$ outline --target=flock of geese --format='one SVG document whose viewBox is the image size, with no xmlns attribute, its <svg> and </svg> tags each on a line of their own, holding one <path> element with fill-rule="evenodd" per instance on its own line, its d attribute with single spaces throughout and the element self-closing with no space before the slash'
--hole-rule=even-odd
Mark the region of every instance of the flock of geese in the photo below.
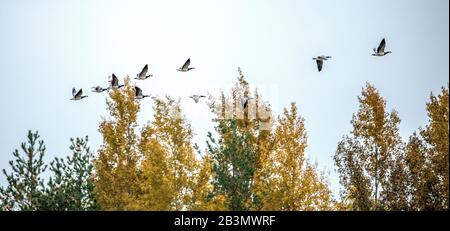
<svg viewBox="0 0 450 231">
<path fill-rule="evenodd" d="M 119 85 L 119 81 L 114 73 L 110 76 L 112 80 L 109 80 L 109 85 L 106 89 L 100 86 L 91 87 L 91 91 L 97 93 L 101 93 L 108 90 L 112 90 L 119 89 L 125 85 Z M 154 76 L 151 74 L 147 75 L 148 71 L 148 64 L 146 64 L 140 72 L 136 76 L 134 79 L 140 80 L 144 80 Z M 83 92 L 82 88 L 77 91 L 74 87 L 72 90 L 72 95 L 73 97 L 69 100 L 80 100 L 87 97 L 87 95 L 83 95 Z M 149 95 L 145 95 L 140 87 L 134 85 L 135 95 L 136 99 L 142 99 L 151 96 Z M 186 62 L 180 67 L 176 71 L 185 72 L 195 69 L 194 67 L 190 67 L 190 58 L 188 58 Z M 200 99 L 206 97 L 205 95 L 192 95 L 188 97 L 193 99 L 195 103 L 199 103 Z"/>
<path fill-rule="evenodd" d="M 119 81 L 113 72 L 109 85 L 106 89 L 100 86 L 96 86 L 91 88 L 92 92 L 99 93 L 109 90 L 113 90 L 118 89 L 124 86 L 119 84 Z M 386 43 L 385 37 L 383 38 L 378 47 L 373 49 L 374 53 L 373 52 L 372 56 L 384 56 L 393 52 L 389 51 L 385 51 Z M 321 55 L 313 58 L 316 62 L 319 73 L 323 69 L 324 61 L 330 60 L 331 56 Z M 148 64 L 146 64 L 140 72 L 136 76 L 134 79 L 139 80 L 144 80 L 154 76 L 151 74 L 147 75 L 148 71 Z M 82 89 L 77 90 L 73 87 L 72 92 L 73 98 L 72 96 L 71 100 L 80 100 L 87 97 L 87 95 L 83 95 Z M 190 66 L 190 58 L 188 58 L 186 62 L 179 68 L 176 70 L 182 72 L 187 72 L 196 68 Z M 135 93 L 135 97 L 139 100 L 151 96 L 143 94 L 142 89 L 137 86 L 134 86 Z M 204 95 L 194 95 L 188 96 L 197 104 L 201 99 L 207 97 Z M 249 100 L 254 99 L 250 97 L 244 96 L 241 100 L 241 104 L 245 110 L 246 106 L 247 107 Z"/>
</svg>

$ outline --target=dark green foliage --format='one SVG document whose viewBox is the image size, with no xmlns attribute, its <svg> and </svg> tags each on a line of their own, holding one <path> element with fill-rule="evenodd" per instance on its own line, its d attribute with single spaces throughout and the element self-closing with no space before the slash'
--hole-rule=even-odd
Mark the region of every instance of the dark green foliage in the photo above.
<svg viewBox="0 0 450 231">
<path fill-rule="evenodd" d="M 93 190 L 94 186 L 92 179 L 93 167 L 91 162 L 92 154 L 87 144 L 88 138 L 87 136 L 84 140 L 80 138 L 72 139 L 70 148 L 73 152 L 72 156 L 66 158 L 66 160 L 57 157 L 50 165 L 50 170 L 53 174 L 49 181 L 45 190 L 45 195 L 41 204 L 41 209 L 46 210 L 54 210 L 61 211 L 68 210 L 72 211 L 89 210 L 94 210 L 98 208 Z"/>
<path fill-rule="evenodd" d="M 5 188 L 0 188 L 0 207 L 4 210 L 16 210 L 27 211 L 39 209 L 39 202 L 42 195 L 42 191 L 44 187 L 44 182 L 40 175 L 45 171 L 47 166 L 43 163 L 43 158 L 45 151 L 45 146 L 43 141 L 39 140 L 40 136 L 37 132 L 28 131 L 28 143 L 21 143 L 21 148 L 24 154 L 20 155 L 17 149 L 12 153 L 16 160 L 9 163 L 13 172 L 8 174 L 4 168 L 3 172 L 9 185 Z"/>
<path fill-rule="evenodd" d="M 227 205 L 229 210 L 238 211 L 249 210 L 252 202 L 251 183 L 255 169 L 255 155 L 248 141 L 249 137 L 249 133 L 239 133 L 237 129 L 236 121 L 232 120 L 221 121 L 217 129 L 221 136 L 218 143 L 212 137 L 211 133 L 208 134 L 210 142 L 207 142 L 208 148 L 213 160 L 213 169 L 214 178 L 213 183 L 216 194 L 224 195 L 227 199 Z"/>
<path fill-rule="evenodd" d="M 2 169 L 8 183 L 6 188 L 0 187 L 0 211 L 6 211 L 15 210 L 24 211 L 47 210 L 93 210 L 98 209 L 93 190 L 94 186 L 92 181 L 93 169 L 91 161 L 92 155 L 87 144 L 88 138 L 82 139 L 78 138 L 72 139 L 70 148 L 73 152 L 72 155 L 65 160 L 61 158 L 56 158 L 50 164 L 50 171 L 53 173 L 46 185 L 41 175 L 45 172 L 47 166 L 43 161 L 45 146 L 38 133 L 29 131 L 28 134 L 28 142 L 20 145 L 24 155 L 20 155 L 18 149 L 13 152 L 15 160 L 9 162 L 13 173 L 7 173 L 5 169 Z"/>
</svg>

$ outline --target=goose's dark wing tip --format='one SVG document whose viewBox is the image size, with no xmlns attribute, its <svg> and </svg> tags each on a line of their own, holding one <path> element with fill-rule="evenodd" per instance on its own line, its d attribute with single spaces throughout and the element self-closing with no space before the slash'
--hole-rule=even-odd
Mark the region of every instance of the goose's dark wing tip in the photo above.
<svg viewBox="0 0 450 231">
<path fill-rule="evenodd" d="M 136 86 L 135 87 L 136 95 L 138 95 L 142 94 L 142 92 L 141 88 L 140 88 Z"/>
<path fill-rule="evenodd" d="M 181 69 L 187 69 L 189 67 L 190 63 L 190 58 L 188 58 L 184 64 Z"/>
<path fill-rule="evenodd" d="M 380 44 L 377 50 L 379 51 L 377 52 L 380 52 L 384 50 L 386 43 L 386 41 L 384 37 L 381 42 L 380 43 Z"/>
</svg>

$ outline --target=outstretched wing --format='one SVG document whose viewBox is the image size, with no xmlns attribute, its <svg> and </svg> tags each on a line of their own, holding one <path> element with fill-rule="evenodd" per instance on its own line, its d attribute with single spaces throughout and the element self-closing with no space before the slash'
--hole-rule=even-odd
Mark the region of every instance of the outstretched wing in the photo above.
<svg viewBox="0 0 450 231">
<path fill-rule="evenodd" d="M 187 69 L 189 67 L 190 63 L 190 58 L 188 58 L 188 59 L 184 64 L 182 67 L 182 69 Z"/>
<path fill-rule="evenodd" d="M 119 85 L 118 84 L 118 78 L 116 77 L 114 73 L 112 75 L 111 86 Z"/>
<path fill-rule="evenodd" d="M 139 87 L 135 86 L 135 95 L 137 95 L 135 96 L 142 95 L 142 91 Z"/>
<path fill-rule="evenodd" d="M 72 94 L 74 97 L 76 93 L 76 89 L 74 87 L 72 90 Z"/>
<path fill-rule="evenodd" d="M 148 71 L 148 64 L 146 64 L 140 73 L 139 76 L 145 76 Z"/>
<path fill-rule="evenodd" d="M 241 98 L 241 104 L 243 107 L 245 109 L 247 105 L 248 99 L 246 97 L 242 97 L 244 98 Z"/>
<path fill-rule="evenodd" d="M 322 55 L 317 57 L 319 59 L 326 60 L 332 57 L 329 56 Z"/>
<path fill-rule="evenodd" d="M 316 59 L 317 66 L 319 73 L 322 69 L 323 65 L 323 60 L 319 59 Z"/>
<path fill-rule="evenodd" d="M 80 89 L 76 94 L 74 97 L 75 98 L 81 98 L 82 94 L 82 88 L 80 88 Z"/>
<path fill-rule="evenodd" d="M 377 49 L 377 53 L 383 53 L 385 48 L 386 44 L 385 38 L 383 38 L 379 45 Z"/>
</svg>

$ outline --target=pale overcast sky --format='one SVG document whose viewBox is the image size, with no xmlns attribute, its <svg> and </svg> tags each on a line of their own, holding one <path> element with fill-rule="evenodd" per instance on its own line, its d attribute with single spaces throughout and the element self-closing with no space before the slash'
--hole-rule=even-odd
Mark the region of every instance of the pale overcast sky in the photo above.
<svg viewBox="0 0 450 231">
<path fill-rule="evenodd" d="M 218 93 L 218 89 L 229 90 L 236 80 L 237 67 L 241 67 L 253 88 L 258 87 L 277 113 L 293 101 L 297 103 L 300 115 L 304 117 L 309 138 L 307 155 L 319 164 L 319 168 L 329 171 L 332 188 L 337 195 L 339 184 L 332 157 L 338 142 L 351 128 L 349 121 L 358 107 L 357 98 L 365 82 L 373 83 L 386 99 L 388 109 L 398 109 L 401 119 L 400 132 L 405 140 L 416 129 L 427 122 L 425 106 L 431 92 L 437 92 L 448 82 L 449 70 L 449 1 L 441 0 L 314 0 L 309 1 L 293 0 L 233 0 L 147 1 L 80 0 L 76 1 L 42 0 L 33 1 L 19 0 L 0 0 L 0 70 L 2 83 L 0 87 L 0 169 L 7 168 L 13 152 L 26 138 L 27 130 L 38 130 L 47 145 L 46 160 L 69 155 L 69 138 L 89 136 L 92 149 L 97 150 L 102 139 L 97 129 L 102 116 L 107 116 L 105 96 L 89 92 L 92 85 L 107 85 L 107 77 L 113 72 L 121 79 L 127 74 L 134 76 L 148 62 L 153 78 L 138 83 L 145 92 L 182 98 L 182 107 L 196 134 L 195 141 L 205 148 L 206 133 L 213 129 L 210 111 L 204 104 L 194 104 L 187 96 L 194 93 Z M 383 36 L 387 39 L 387 49 L 394 52 L 382 58 L 371 56 L 372 48 L 378 45 Z M 150 100 L 143 100 L 139 119 L 141 126 L 152 114 Z M 81 102 L 70 101 L 72 87 L 82 87 L 89 97 Z M 332 56 L 320 74 L 311 58 L 322 54 Z M 175 71 L 189 56 L 195 69 L 187 74 Z M 1 175 L 0 183 L 5 186 L 5 177 Z"/>
</svg>

